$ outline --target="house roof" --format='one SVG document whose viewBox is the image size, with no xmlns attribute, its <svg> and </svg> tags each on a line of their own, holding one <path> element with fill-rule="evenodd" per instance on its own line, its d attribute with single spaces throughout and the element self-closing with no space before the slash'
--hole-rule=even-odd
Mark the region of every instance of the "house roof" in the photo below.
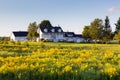
<svg viewBox="0 0 120 80">
<path fill-rule="evenodd" d="M 80 34 L 76 34 L 73 32 L 65 32 L 64 37 L 78 37 L 82 38 L 82 35 Z"/>
<path fill-rule="evenodd" d="M 80 34 L 75 34 L 75 37 L 81 37 L 82 39 L 82 35 Z"/>
<path fill-rule="evenodd" d="M 28 35 L 28 32 L 26 31 L 14 31 L 11 33 L 13 33 L 15 37 L 24 37 Z"/>
<path fill-rule="evenodd" d="M 65 32 L 64 37 L 74 37 L 75 36 L 74 32 Z"/>
<path fill-rule="evenodd" d="M 48 27 L 42 26 L 44 27 L 40 27 L 40 30 L 44 33 L 59 33 L 63 32 L 62 28 L 58 26 L 52 27 Z"/>
</svg>

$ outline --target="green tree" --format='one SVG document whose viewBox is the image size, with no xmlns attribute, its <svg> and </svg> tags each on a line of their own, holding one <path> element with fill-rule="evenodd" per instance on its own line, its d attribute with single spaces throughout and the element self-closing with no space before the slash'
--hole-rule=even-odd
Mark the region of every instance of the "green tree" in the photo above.
<svg viewBox="0 0 120 80">
<path fill-rule="evenodd" d="M 118 32 L 114 37 L 114 39 L 118 40 L 120 45 L 120 29 Z"/>
<path fill-rule="evenodd" d="M 90 36 L 95 42 L 96 43 L 98 41 L 100 41 L 103 28 L 103 23 L 101 19 L 98 18 L 96 19 L 91 23 L 89 31 L 90 35 Z"/>
<path fill-rule="evenodd" d="M 111 28 L 109 18 L 107 15 L 105 19 L 104 31 L 111 31 Z"/>
<path fill-rule="evenodd" d="M 108 16 L 106 16 L 105 21 L 104 27 L 103 30 L 103 37 L 102 38 L 103 42 L 107 42 L 106 43 L 111 40 L 112 36 L 111 38 L 112 34 L 111 30 L 112 32 L 111 28 L 110 23 Z"/>
<path fill-rule="evenodd" d="M 41 23 L 39 25 L 39 27 L 52 27 L 52 26 L 49 20 L 45 20 L 41 21 Z"/>
<path fill-rule="evenodd" d="M 120 29 L 120 16 L 119 18 L 116 24 L 115 23 L 116 28 L 115 33 L 117 33 Z"/>
<path fill-rule="evenodd" d="M 90 33 L 89 32 L 90 26 L 84 26 L 84 28 L 82 34 L 83 38 L 85 38 L 86 42 L 87 42 L 90 37 Z"/>
<path fill-rule="evenodd" d="M 37 32 L 37 26 L 36 22 L 32 22 L 34 23 L 30 23 L 28 27 L 28 36 L 27 34 L 28 39 L 32 40 L 33 41 L 37 40 L 36 39 L 37 36 L 38 38 L 39 34 Z"/>
</svg>

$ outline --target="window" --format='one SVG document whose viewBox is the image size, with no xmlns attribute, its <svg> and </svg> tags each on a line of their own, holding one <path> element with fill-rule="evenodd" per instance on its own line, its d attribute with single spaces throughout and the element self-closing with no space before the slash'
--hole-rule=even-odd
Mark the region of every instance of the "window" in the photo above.
<svg viewBox="0 0 120 80">
<path fill-rule="evenodd" d="M 52 32 L 55 32 L 55 29 L 51 29 Z"/>
<path fill-rule="evenodd" d="M 59 29 L 58 32 L 61 32 L 61 29 Z"/>
<path fill-rule="evenodd" d="M 48 30 L 46 29 L 44 29 L 44 32 L 48 32 Z"/>
</svg>

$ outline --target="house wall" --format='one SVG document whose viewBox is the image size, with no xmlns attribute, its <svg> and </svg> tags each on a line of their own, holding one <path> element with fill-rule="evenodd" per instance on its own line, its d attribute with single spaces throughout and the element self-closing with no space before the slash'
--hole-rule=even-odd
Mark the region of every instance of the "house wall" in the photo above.
<svg viewBox="0 0 120 80">
<path fill-rule="evenodd" d="M 64 33 L 41 33 L 40 31 L 40 39 L 47 39 L 51 41 L 57 42 L 58 41 L 62 41 L 64 39 L 63 34 Z"/>
<path fill-rule="evenodd" d="M 64 40 L 67 41 L 74 42 L 74 41 L 73 37 L 64 37 Z"/>
<path fill-rule="evenodd" d="M 15 41 L 27 41 L 27 37 L 15 37 Z"/>
<path fill-rule="evenodd" d="M 10 36 L 10 40 L 11 40 L 15 41 L 15 37 L 13 33 L 12 32 Z"/>
<path fill-rule="evenodd" d="M 76 37 L 74 40 L 74 42 L 79 42 L 77 43 L 82 42 L 85 40 L 82 38 Z"/>
<path fill-rule="evenodd" d="M 66 41 L 76 42 L 80 43 L 78 42 L 83 42 L 85 40 L 83 38 L 77 37 L 64 37 L 65 42 Z"/>
</svg>

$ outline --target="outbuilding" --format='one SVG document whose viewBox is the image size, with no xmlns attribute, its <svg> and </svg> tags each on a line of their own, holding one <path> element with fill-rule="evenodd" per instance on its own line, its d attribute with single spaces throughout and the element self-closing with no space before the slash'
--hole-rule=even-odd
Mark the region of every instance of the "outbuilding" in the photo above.
<svg viewBox="0 0 120 80">
<path fill-rule="evenodd" d="M 28 32 L 26 31 L 13 31 L 10 36 L 10 40 L 13 41 L 27 41 L 28 39 L 27 38 Z"/>
</svg>

